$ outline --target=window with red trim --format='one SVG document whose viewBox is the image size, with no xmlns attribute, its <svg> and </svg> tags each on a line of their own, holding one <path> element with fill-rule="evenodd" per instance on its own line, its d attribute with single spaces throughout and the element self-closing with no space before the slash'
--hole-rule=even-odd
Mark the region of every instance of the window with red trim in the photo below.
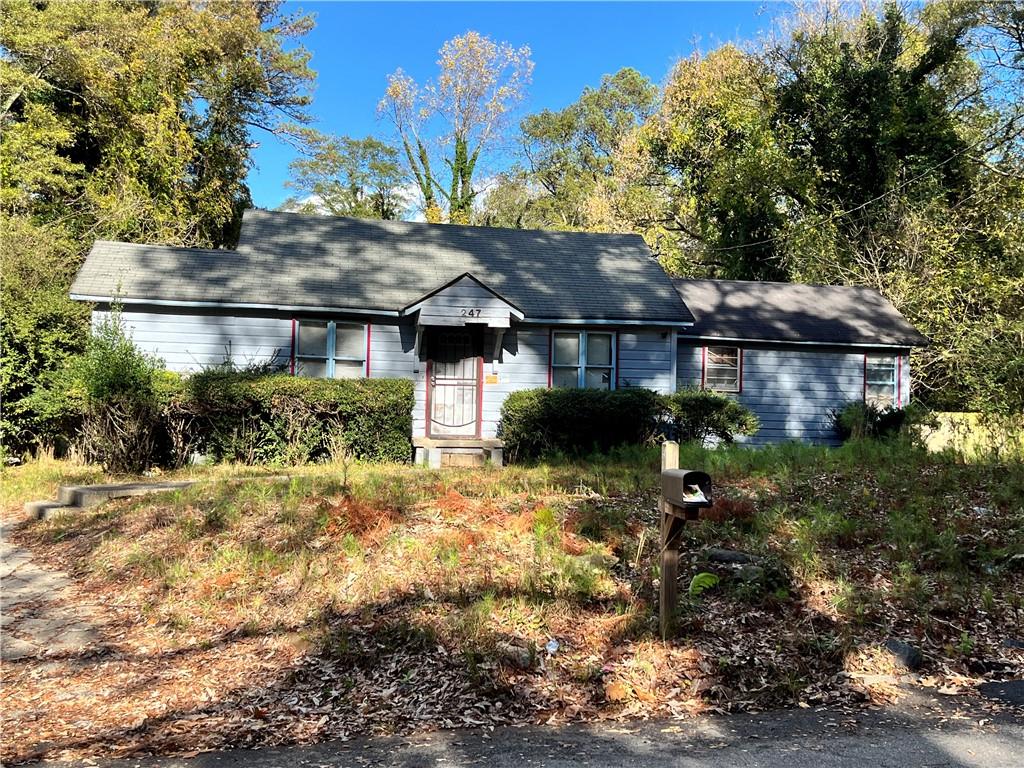
<svg viewBox="0 0 1024 768">
<path fill-rule="evenodd" d="M 707 346 L 704 352 L 704 369 L 703 384 L 705 389 L 723 392 L 737 393 L 741 391 L 742 380 L 742 351 L 739 347 Z"/>
<path fill-rule="evenodd" d="M 869 403 L 881 408 L 897 407 L 898 378 L 898 369 L 897 356 L 885 354 L 868 354 L 865 360 L 864 372 L 865 376 L 864 391 L 865 402 Z"/>
</svg>

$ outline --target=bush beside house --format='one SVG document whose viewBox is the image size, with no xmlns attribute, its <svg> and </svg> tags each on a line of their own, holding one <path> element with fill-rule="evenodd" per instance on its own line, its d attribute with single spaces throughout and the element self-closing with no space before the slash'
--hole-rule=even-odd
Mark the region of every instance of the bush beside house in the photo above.
<svg viewBox="0 0 1024 768">
<path fill-rule="evenodd" d="M 576 454 L 607 450 L 617 445 L 647 443 L 660 431 L 663 412 L 662 398 L 654 392 L 646 389 L 599 390 L 587 389 L 533 389 L 514 392 L 508 395 L 503 405 L 498 435 L 504 440 L 506 453 L 512 461 L 534 458 L 553 452 Z"/>
<path fill-rule="evenodd" d="M 180 390 L 167 400 L 164 410 L 170 453 L 179 464 L 196 450 L 218 461 L 295 464 L 321 460 L 342 454 L 369 461 L 408 461 L 411 455 L 412 412 L 414 401 L 413 382 L 401 379 L 310 379 L 281 374 L 211 369 L 181 380 Z"/>
<path fill-rule="evenodd" d="M 311 380 L 261 369 L 214 368 L 186 377 L 163 370 L 162 361 L 138 351 L 126 334 L 117 313 L 97 326 L 82 355 L 75 358 L 33 395 L 33 409 L 45 418 L 45 434 L 53 444 L 73 444 L 86 460 L 98 462 L 112 473 L 137 473 L 154 465 L 181 467 L 197 452 L 216 460 L 257 464 L 293 464 L 321 460 L 342 454 L 371 461 L 407 461 L 411 455 L 411 432 L 414 397 L 412 381 L 393 379 Z"/>
<path fill-rule="evenodd" d="M 753 436 L 760 427 L 758 418 L 748 409 L 736 401 L 724 395 L 706 390 L 684 389 L 664 398 L 666 413 L 674 428 L 676 438 L 682 442 L 697 442 L 702 444 L 709 439 L 731 444 L 737 435 Z"/>
<path fill-rule="evenodd" d="M 831 412 L 831 420 L 836 433 L 843 442 L 853 439 L 883 439 L 903 435 L 924 440 L 928 432 L 937 428 L 938 422 L 930 411 L 914 403 L 910 404 L 903 408 L 881 407 L 874 404 L 855 401 L 848 403 L 842 407 Z"/>
</svg>

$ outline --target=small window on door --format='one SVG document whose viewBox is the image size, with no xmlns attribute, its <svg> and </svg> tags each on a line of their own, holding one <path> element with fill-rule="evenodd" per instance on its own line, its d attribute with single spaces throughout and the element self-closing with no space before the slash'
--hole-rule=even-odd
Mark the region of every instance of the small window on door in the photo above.
<svg viewBox="0 0 1024 768">
<path fill-rule="evenodd" d="M 295 355 L 296 375 L 313 378 L 357 378 L 365 375 L 366 328 L 364 324 L 314 320 L 300 320 L 298 324 Z"/>
<path fill-rule="evenodd" d="M 614 340 L 612 333 L 606 332 L 576 331 L 557 331 L 553 333 L 552 346 L 551 382 L 553 387 L 567 388 L 613 389 L 615 377 Z"/>
<path fill-rule="evenodd" d="M 897 358 L 893 355 L 867 355 L 865 359 L 865 383 L 864 387 L 865 401 L 880 408 L 891 408 L 896 406 L 897 400 L 897 375 L 898 371 Z"/>
<path fill-rule="evenodd" d="M 736 393 L 741 392 L 742 380 L 742 351 L 737 347 L 709 346 L 705 348 L 704 371 L 704 388 L 714 391 Z"/>
</svg>

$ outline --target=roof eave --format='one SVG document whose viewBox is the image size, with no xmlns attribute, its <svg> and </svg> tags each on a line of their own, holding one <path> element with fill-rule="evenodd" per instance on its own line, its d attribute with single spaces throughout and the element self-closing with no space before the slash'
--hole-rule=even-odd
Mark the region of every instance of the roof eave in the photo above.
<svg viewBox="0 0 1024 768">
<path fill-rule="evenodd" d="M 69 298 L 79 301 L 132 305 L 162 306 L 188 308 L 213 308 L 263 310 L 300 312 L 331 312 L 341 314 L 359 314 L 392 317 L 400 317 L 399 311 L 392 309 L 347 307 L 339 306 L 322 306 L 232 302 L 172 300 L 131 297 L 80 294 L 72 291 Z"/>
<path fill-rule="evenodd" d="M 468 278 L 507 305 L 511 309 L 510 314 L 520 321 L 525 317 L 525 313 L 515 304 L 489 286 L 470 272 L 467 271 L 424 294 L 398 311 L 400 315 L 411 315 L 418 311 L 426 301 L 454 285 L 463 279 Z"/>
<path fill-rule="evenodd" d="M 643 326 L 665 328 L 680 328 L 693 326 L 694 322 L 662 319 L 629 319 L 607 318 L 540 318 L 528 317 L 523 320 L 523 324 L 542 325 L 602 325 Z"/>
<path fill-rule="evenodd" d="M 895 342 L 861 341 L 809 340 L 803 339 L 799 340 L 774 337 L 770 338 L 757 338 L 716 334 L 699 333 L 697 334 L 681 334 L 681 338 L 688 338 L 696 340 L 726 341 L 730 342 L 827 346 L 836 346 L 866 348 L 877 348 L 904 349 L 916 347 L 927 346 L 930 342 L 924 337 L 923 342 L 906 340 Z"/>
</svg>

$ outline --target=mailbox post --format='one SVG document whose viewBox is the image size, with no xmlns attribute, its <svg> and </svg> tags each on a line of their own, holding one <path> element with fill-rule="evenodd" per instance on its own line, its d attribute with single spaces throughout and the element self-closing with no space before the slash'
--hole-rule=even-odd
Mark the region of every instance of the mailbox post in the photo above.
<svg viewBox="0 0 1024 768">
<path fill-rule="evenodd" d="M 660 511 L 661 515 L 661 573 L 659 597 L 660 628 L 662 639 L 666 640 L 673 634 L 675 613 L 678 605 L 677 587 L 679 554 L 679 539 L 687 520 L 698 520 L 700 509 L 712 506 L 712 486 L 710 476 L 701 471 L 678 469 L 678 444 L 671 441 L 662 443 L 662 459 Z"/>
</svg>

